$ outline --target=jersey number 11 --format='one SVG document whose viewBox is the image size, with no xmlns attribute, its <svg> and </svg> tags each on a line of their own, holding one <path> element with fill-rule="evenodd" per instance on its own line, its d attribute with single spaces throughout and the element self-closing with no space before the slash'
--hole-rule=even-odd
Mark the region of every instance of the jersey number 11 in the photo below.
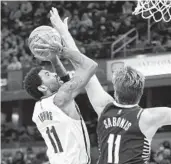
<svg viewBox="0 0 171 164">
<path fill-rule="evenodd" d="M 119 163 L 119 152 L 121 137 L 121 135 L 117 135 L 116 137 L 116 141 L 115 139 L 115 135 L 114 134 L 110 134 L 108 140 L 108 163 L 112 163 L 117 164 Z M 113 154 L 113 150 L 114 151 L 114 155 Z M 114 157 L 114 161 L 113 159 L 113 155 Z M 114 150 L 113 149 L 114 147 Z"/>
<path fill-rule="evenodd" d="M 54 149 L 55 154 L 56 153 L 63 152 L 63 149 L 60 141 L 54 126 L 52 126 L 50 130 L 48 126 L 46 132 Z M 53 140 L 52 136 L 53 134 L 54 138 Z M 54 142 L 56 141 L 56 143 Z M 55 138 L 55 141 L 54 140 Z"/>
</svg>

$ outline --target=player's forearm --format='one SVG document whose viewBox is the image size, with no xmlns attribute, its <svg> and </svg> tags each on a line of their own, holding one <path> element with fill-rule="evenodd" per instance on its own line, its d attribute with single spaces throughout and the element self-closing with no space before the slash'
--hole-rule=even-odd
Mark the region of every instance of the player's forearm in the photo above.
<svg viewBox="0 0 171 164">
<path fill-rule="evenodd" d="M 114 101 L 112 97 L 104 90 L 99 81 L 97 77 L 95 76 L 97 75 L 93 75 L 87 84 L 85 88 L 89 99 L 94 109 L 98 115 L 99 117 L 101 113 L 108 103 L 110 103 Z"/>
<path fill-rule="evenodd" d="M 96 70 L 97 66 L 97 63 L 95 62 L 91 59 L 87 57 L 81 53 L 77 51 L 71 49 L 65 48 L 63 50 L 63 57 L 69 59 L 72 63 L 75 69 L 75 70 L 82 69 L 84 71 L 88 71 L 90 69 L 95 68 Z"/>
<path fill-rule="evenodd" d="M 171 125 L 171 108 L 166 107 L 164 110 L 166 110 L 165 117 L 164 125 Z"/>
<path fill-rule="evenodd" d="M 153 125 L 151 124 L 155 123 L 154 126 L 155 128 L 157 125 L 157 128 L 167 125 L 171 125 L 171 108 L 165 107 L 155 107 L 153 108 L 149 108 L 145 109 L 144 113 L 143 111 L 144 117 L 143 119 L 146 120 L 144 121 L 148 123 L 148 125 Z"/>
<path fill-rule="evenodd" d="M 75 98 L 81 91 L 85 86 L 96 71 L 97 67 L 97 63 L 81 54 L 80 52 L 71 50 L 67 48 L 64 48 L 62 53 L 63 57 L 68 59 L 72 61 L 74 63 L 76 70 L 74 75 L 69 82 L 65 83 L 58 91 L 58 93 L 55 97 L 55 103 L 58 107 L 63 108 L 67 103 L 69 101 Z"/>
<path fill-rule="evenodd" d="M 76 45 L 74 40 L 69 31 L 65 31 L 67 32 L 61 34 L 62 40 L 63 38 L 64 43 L 66 46 L 67 47 L 74 50 L 79 51 L 79 50 Z"/>
<path fill-rule="evenodd" d="M 56 56 L 56 58 L 53 58 L 55 59 L 51 61 L 52 66 L 54 71 L 60 76 L 58 77 L 63 77 L 67 75 L 67 72 L 65 68 L 59 58 Z"/>
<path fill-rule="evenodd" d="M 85 87 L 89 100 L 97 114 L 101 115 L 100 114 L 103 110 L 106 105 L 111 102 L 113 102 L 113 98 L 107 93 L 106 94 L 102 87 L 98 79 L 95 74 L 90 78 L 90 79 Z M 75 44 L 75 42 L 73 38 L 69 32 L 70 31 L 65 31 L 67 32 L 63 33 L 62 37 L 65 42 L 66 47 L 71 48 L 77 51 L 79 51 Z M 97 94 L 98 92 L 100 95 L 104 95 L 102 99 L 100 96 L 96 96 Z"/>
</svg>

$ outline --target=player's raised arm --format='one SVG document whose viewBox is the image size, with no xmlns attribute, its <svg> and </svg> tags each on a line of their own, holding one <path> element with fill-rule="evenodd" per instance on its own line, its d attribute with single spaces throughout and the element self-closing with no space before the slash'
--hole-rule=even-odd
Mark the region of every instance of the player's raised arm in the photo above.
<svg viewBox="0 0 171 164">
<path fill-rule="evenodd" d="M 59 107 L 61 108 L 65 106 L 68 102 L 73 100 L 81 91 L 86 85 L 90 79 L 95 73 L 97 68 L 97 63 L 92 60 L 79 52 L 72 49 L 66 48 L 61 49 L 63 48 L 62 47 L 57 41 L 54 41 L 52 44 L 54 45 L 42 44 L 36 43 L 36 45 L 35 52 L 39 52 L 39 53 L 48 51 L 47 52 L 49 53 L 48 57 L 52 54 L 48 52 L 51 52 L 56 51 L 56 53 L 59 57 L 61 55 L 65 58 L 69 59 L 73 64 L 75 68 L 75 74 L 71 80 L 63 85 L 62 86 L 58 91 L 54 99 L 54 103 Z"/>
<path fill-rule="evenodd" d="M 165 107 L 157 107 L 153 108 L 149 108 L 145 109 L 144 110 L 141 115 L 139 123 L 140 128 L 144 134 L 145 134 L 147 138 L 152 139 L 152 138 L 158 129 L 163 126 L 167 125 L 171 125 L 171 108 Z"/>
<path fill-rule="evenodd" d="M 56 8 L 52 7 L 52 10 L 50 12 L 51 17 L 50 18 L 52 24 L 55 29 L 59 32 L 61 36 L 65 46 L 76 51 L 80 51 L 79 50 L 76 45 L 75 42 L 72 37 L 69 31 L 68 32 L 68 27 L 67 23 L 68 17 L 64 19 L 64 23 L 61 19 Z"/>
<path fill-rule="evenodd" d="M 104 90 L 99 81 L 97 77 L 97 76 L 94 75 L 90 80 L 86 86 L 85 88 L 89 99 L 94 109 L 98 115 L 99 116 L 100 116 L 102 112 L 107 105 L 108 104 L 114 101 L 114 99 Z"/>
<path fill-rule="evenodd" d="M 113 98 L 105 91 L 104 90 L 95 74 L 93 76 L 88 83 L 85 88 L 86 90 L 90 101 L 97 114 L 100 115 L 103 110 L 108 103 L 113 102 Z M 67 18 L 66 18 L 63 23 L 59 16 L 57 10 L 54 8 L 52 8 L 51 13 L 51 21 L 54 27 L 60 34 L 61 35 L 64 42 L 67 47 L 77 51 L 79 51 L 69 31 L 68 32 L 67 23 Z M 73 64 L 74 66 L 74 63 Z"/>
<path fill-rule="evenodd" d="M 85 86 L 90 79 L 96 71 L 97 65 L 97 63 L 80 53 L 81 52 L 76 51 L 66 48 L 64 48 L 63 53 L 62 52 L 63 57 L 68 59 L 72 61 L 74 63 L 76 71 L 75 74 L 71 80 L 63 85 L 62 86 L 59 90 L 54 99 L 55 104 L 59 107 L 61 108 L 65 106 L 68 102 L 74 99 L 81 91 Z"/>
</svg>

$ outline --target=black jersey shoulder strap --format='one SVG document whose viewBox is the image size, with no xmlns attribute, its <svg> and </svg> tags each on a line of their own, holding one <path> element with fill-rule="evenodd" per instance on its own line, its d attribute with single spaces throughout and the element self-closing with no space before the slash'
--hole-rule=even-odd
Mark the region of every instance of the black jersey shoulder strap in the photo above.
<svg viewBox="0 0 171 164">
<path fill-rule="evenodd" d="M 111 102 L 112 103 L 108 103 L 105 107 L 102 113 L 105 113 L 109 108 L 114 107 L 114 104 Z"/>
<path fill-rule="evenodd" d="M 86 151 L 88 158 L 88 163 L 87 164 L 91 163 L 90 162 L 90 157 L 88 151 L 87 140 L 86 139 L 85 132 L 83 124 L 83 120 L 84 121 L 82 117 L 81 113 L 77 104 L 75 102 L 75 106 L 78 113 L 80 117 L 82 130 L 83 134 L 84 140 Z"/>
<path fill-rule="evenodd" d="M 137 119 L 139 120 L 141 116 L 141 115 L 144 110 L 145 109 L 141 108 L 140 109 L 137 115 Z"/>
</svg>

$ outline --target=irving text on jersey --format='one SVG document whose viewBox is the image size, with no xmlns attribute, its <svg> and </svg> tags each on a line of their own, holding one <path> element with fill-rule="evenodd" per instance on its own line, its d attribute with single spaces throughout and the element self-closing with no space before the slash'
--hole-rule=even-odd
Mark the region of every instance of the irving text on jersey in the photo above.
<svg viewBox="0 0 171 164">
<path fill-rule="evenodd" d="M 53 120 L 52 113 L 53 112 L 45 111 L 43 112 L 41 112 L 38 116 L 41 122 L 45 121 L 46 120 Z"/>
<path fill-rule="evenodd" d="M 126 131 L 130 128 L 132 124 L 127 120 L 123 118 L 119 117 L 118 118 L 116 117 L 112 117 L 110 118 L 106 118 L 103 122 L 105 126 L 106 130 L 107 129 L 111 127 L 118 127 L 122 128 Z"/>
</svg>

